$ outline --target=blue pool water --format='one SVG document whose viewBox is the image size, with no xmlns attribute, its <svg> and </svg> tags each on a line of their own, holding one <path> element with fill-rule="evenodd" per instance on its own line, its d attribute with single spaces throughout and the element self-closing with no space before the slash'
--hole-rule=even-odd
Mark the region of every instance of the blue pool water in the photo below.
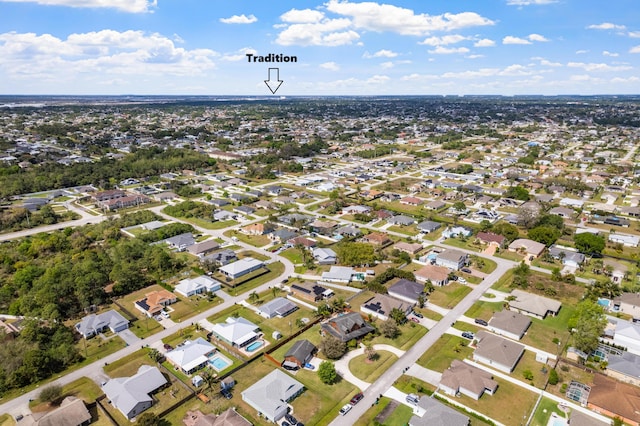
<svg viewBox="0 0 640 426">
<path fill-rule="evenodd" d="M 209 364 L 215 369 L 218 371 L 221 371 L 228 367 L 231 363 L 230 361 L 218 355 L 215 356 L 209 359 Z"/>
<path fill-rule="evenodd" d="M 597 302 L 599 305 L 604 307 L 605 308 L 609 308 L 610 304 L 610 300 L 606 299 L 599 298 Z"/>
<path fill-rule="evenodd" d="M 560 419 L 554 419 L 553 424 L 553 426 L 566 426 L 566 422 L 564 420 Z"/>
<path fill-rule="evenodd" d="M 258 349 L 263 346 L 263 342 L 261 341 L 256 341 L 247 346 L 246 349 L 248 352 L 252 352 L 257 350 Z"/>
</svg>

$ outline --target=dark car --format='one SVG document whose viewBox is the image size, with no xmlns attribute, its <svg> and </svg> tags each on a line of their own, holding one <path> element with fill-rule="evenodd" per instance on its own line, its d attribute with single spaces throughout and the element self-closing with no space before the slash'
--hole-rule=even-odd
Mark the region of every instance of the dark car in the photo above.
<svg viewBox="0 0 640 426">
<path fill-rule="evenodd" d="M 415 317 L 420 318 L 424 318 L 424 316 L 420 313 L 414 311 L 413 314 Z"/>
<path fill-rule="evenodd" d="M 291 424 L 286 421 L 283 421 L 281 424 L 281 426 L 291 426 Z"/>
<path fill-rule="evenodd" d="M 285 420 L 291 424 L 292 425 L 296 425 L 298 422 L 296 418 L 292 415 L 288 413 L 286 414 L 285 415 Z"/>
<path fill-rule="evenodd" d="M 223 397 L 227 399 L 231 399 L 232 398 L 232 394 L 228 389 L 224 389 L 220 391 L 220 393 Z"/>
<path fill-rule="evenodd" d="M 486 321 L 482 319 L 476 318 L 475 321 L 475 323 L 483 326 L 488 326 L 488 325 L 487 321 Z"/>
<path fill-rule="evenodd" d="M 462 337 L 472 340 L 475 338 L 474 334 L 470 332 L 463 332 L 462 335 Z"/>
<path fill-rule="evenodd" d="M 362 392 L 359 393 L 358 393 L 350 400 L 350 404 L 353 406 L 357 404 L 360 400 L 362 400 L 364 396 Z"/>
<path fill-rule="evenodd" d="M 472 273 L 471 269 L 464 267 L 466 268 L 461 268 L 461 271 L 465 273 Z"/>
<path fill-rule="evenodd" d="M 167 344 L 164 344 L 163 346 L 166 351 L 170 351 L 174 349 L 171 345 Z"/>
</svg>

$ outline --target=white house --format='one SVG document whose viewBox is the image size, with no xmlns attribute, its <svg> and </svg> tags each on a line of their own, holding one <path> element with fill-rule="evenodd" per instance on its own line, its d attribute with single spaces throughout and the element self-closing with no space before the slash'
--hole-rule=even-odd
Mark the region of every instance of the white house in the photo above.
<svg viewBox="0 0 640 426">
<path fill-rule="evenodd" d="M 304 386 L 299 382 L 291 377 L 286 373 L 276 368 L 269 374 L 258 381 L 241 393 L 243 401 L 255 409 L 268 421 L 273 422 L 277 422 L 286 415 L 289 409 L 288 402 L 292 400 L 304 391 Z"/>
<path fill-rule="evenodd" d="M 613 341 L 616 345 L 626 347 L 628 351 L 637 355 L 640 355 L 640 324 L 630 322 L 619 319 L 615 319 L 616 323 Z"/>
<path fill-rule="evenodd" d="M 299 308 L 297 305 L 291 301 L 282 297 L 277 297 L 272 300 L 258 307 L 258 313 L 265 318 L 269 319 L 274 317 L 278 317 L 282 318 L 292 313 Z"/>
<path fill-rule="evenodd" d="M 616 243 L 620 243 L 627 247 L 637 247 L 640 243 L 640 236 L 626 234 L 618 233 L 614 233 L 610 233 L 608 238 L 610 242 Z"/>
<path fill-rule="evenodd" d="M 236 279 L 259 269 L 265 266 L 264 262 L 250 257 L 246 257 L 237 261 L 223 266 L 219 268 L 220 272 L 231 279 Z"/>
<path fill-rule="evenodd" d="M 103 386 L 103 390 L 112 405 L 116 408 L 128 419 L 132 419 L 153 405 L 153 399 L 150 394 L 168 382 L 156 366 L 142 365 L 134 376 L 130 377 L 116 378 L 110 380 Z"/>
<path fill-rule="evenodd" d="M 241 317 L 230 317 L 225 320 L 225 323 L 216 323 L 211 330 L 215 337 L 235 347 L 244 347 L 260 337 L 259 331 L 259 327 L 248 320 Z"/>
<path fill-rule="evenodd" d="M 468 258 L 467 254 L 459 250 L 451 249 L 446 249 L 446 250 L 438 254 L 435 261 L 436 265 L 446 267 L 452 270 L 458 270 L 465 266 L 467 262 Z"/>
<path fill-rule="evenodd" d="M 197 294 L 201 294 L 207 292 L 213 292 L 221 289 L 221 283 L 214 279 L 205 275 L 200 276 L 192 279 L 190 278 L 182 280 L 179 283 L 175 288 L 175 292 L 184 296 L 189 297 Z"/>
<path fill-rule="evenodd" d="M 168 361 L 173 365 L 181 370 L 186 374 L 190 374 L 205 366 L 208 362 L 208 355 L 212 354 L 217 349 L 213 345 L 202 338 L 200 337 L 192 341 L 186 341 L 183 345 L 179 346 L 165 354 Z"/>
</svg>

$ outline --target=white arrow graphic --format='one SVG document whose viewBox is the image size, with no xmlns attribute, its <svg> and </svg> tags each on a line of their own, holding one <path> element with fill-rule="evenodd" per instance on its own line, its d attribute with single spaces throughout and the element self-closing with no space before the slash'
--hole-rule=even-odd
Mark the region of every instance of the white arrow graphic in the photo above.
<svg viewBox="0 0 640 426">
<path fill-rule="evenodd" d="M 282 84 L 283 82 L 284 81 L 279 79 L 279 68 L 268 68 L 268 80 L 264 80 L 265 83 L 273 95 L 274 95 Z M 275 80 L 272 79 L 272 75 L 275 75 Z"/>
</svg>

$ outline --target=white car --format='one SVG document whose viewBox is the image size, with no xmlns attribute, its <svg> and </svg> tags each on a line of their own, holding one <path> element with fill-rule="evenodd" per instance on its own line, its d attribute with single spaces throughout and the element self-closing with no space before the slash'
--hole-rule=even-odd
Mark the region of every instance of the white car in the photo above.
<svg viewBox="0 0 640 426">
<path fill-rule="evenodd" d="M 345 415 L 352 409 L 352 405 L 348 403 L 349 404 L 344 405 L 339 411 L 341 415 Z"/>
<path fill-rule="evenodd" d="M 163 310 L 163 311 L 160 312 L 161 316 L 164 318 L 169 318 L 170 316 L 168 312 L 167 314 L 167 312 Z"/>
<path fill-rule="evenodd" d="M 458 277 L 457 281 L 462 284 L 466 284 L 467 283 L 466 279 L 462 277 Z"/>
</svg>

